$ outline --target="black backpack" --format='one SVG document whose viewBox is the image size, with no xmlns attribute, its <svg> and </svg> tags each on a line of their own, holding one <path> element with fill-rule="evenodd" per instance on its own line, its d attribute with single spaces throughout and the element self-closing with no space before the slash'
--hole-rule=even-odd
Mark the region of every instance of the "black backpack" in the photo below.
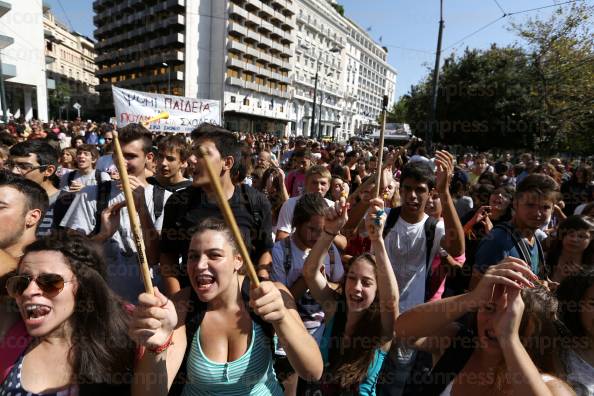
<svg viewBox="0 0 594 396">
<path fill-rule="evenodd" d="M 431 296 L 429 294 L 429 283 L 431 276 L 431 264 L 433 260 L 431 253 L 435 237 L 435 233 L 438 220 L 430 216 L 424 223 L 424 230 L 426 242 L 426 271 L 425 294 L 425 301 L 428 301 Z M 390 209 L 384 228 L 383 233 L 384 240 L 395 225 L 399 217 L 400 217 L 401 207 Z"/>
<path fill-rule="evenodd" d="M 187 361 L 191 348 L 194 337 L 205 316 L 207 309 L 207 303 L 201 301 L 190 285 L 190 298 L 188 302 L 188 309 L 185 320 L 186 330 L 187 344 L 182 363 L 175 378 L 172 386 L 168 394 L 170 396 L 178 396 L 182 394 L 185 385 L 188 381 L 187 374 Z M 275 333 L 273 326 L 254 313 L 252 309 L 249 305 L 250 282 L 249 277 L 246 276 L 241 286 L 241 292 L 242 300 L 253 322 L 257 323 L 262 329 L 267 338 L 270 340 L 271 351 L 271 355 L 274 356 L 274 345 L 273 338 Z"/>
</svg>

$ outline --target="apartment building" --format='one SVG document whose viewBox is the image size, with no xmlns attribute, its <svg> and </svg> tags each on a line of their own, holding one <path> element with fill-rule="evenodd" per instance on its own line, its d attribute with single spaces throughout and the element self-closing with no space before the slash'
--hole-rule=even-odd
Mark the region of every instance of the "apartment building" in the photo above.
<svg viewBox="0 0 594 396">
<path fill-rule="evenodd" d="M 366 131 L 370 132 L 379 126 L 377 121 L 382 111 L 383 96 L 388 95 L 388 109 L 393 106 L 395 98 L 396 70 L 387 63 L 387 48 L 383 47 L 372 39 L 367 31 L 351 20 L 345 18 L 348 25 L 348 37 L 346 70 L 347 78 L 346 89 L 348 97 L 348 116 L 345 129 L 349 136 Z"/>
<path fill-rule="evenodd" d="M 43 21 L 43 28 L 45 43 L 45 54 L 47 65 L 48 88 L 50 93 L 50 112 L 52 116 L 65 118 L 67 114 L 78 115 L 77 111 L 72 108 L 73 104 L 78 103 L 81 107 L 81 117 L 88 115 L 94 115 L 96 106 L 99 102 L 99 96 L 95 89 L 98 83 L 98 79 L 95 75 L 96 71 L 94 44 L 94 40 L 72 31 L 55 17 L 48 6 L 44 6 Z"/>
<path fill-rule="evenodd" d="M 289 76 L 294 48 L 295 8 L 293 0 L 165 0 L 151 1 L 129 0 L 125 1 L 95 0 L 93 4 L 96 14 L 94 20 L 96 27 L 98 76 L 101 80 L 98 89 L 109 104 L 111 85 L 132 89 L 191 97 L 220 100 L 222 104 L 224 124 L 230 129 L 248 131 L 284 132 L 288 128 L 290 105 Z"/>
<path fill-rule="evenodd" d="M 0 110 L 5 109 L 6 115 L 21 116 L 28 120 L 34 118 L 47 121 L 48 117 L 47 106 L 46 61 L 44 54 L 43 12 L 41 2 L 32 0 L 2 0 L 0 4 L 0 49 L 1 75 L 4 89 L 0 98 Z"/>
<path fill-rule="evenodd" d="M 345 105 L 344 91 L 343 87 L 346 77 L 344 72 L 345 66 L 345 47 L 347 43 L 346 35 L 348 27 L 344 18 L 337 12 L 328 0 L 298 0 L 297 5 L 297 39 L 294 75 L 293 81 L 295 90 L 293 104 L 294 121 L 292 130 L 293 134 L 300 135 L 343 139 L 342 132 L 342 124 L 344 120 L 343 109 Z"/>
</svg>

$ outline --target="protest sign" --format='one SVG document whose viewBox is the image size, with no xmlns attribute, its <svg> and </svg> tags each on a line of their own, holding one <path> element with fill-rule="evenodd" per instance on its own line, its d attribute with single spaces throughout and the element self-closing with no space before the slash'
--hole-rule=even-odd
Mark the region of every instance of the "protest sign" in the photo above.
<svg viewBox="0 0 594 396">
<path fill-rule="evenodd" d="M 144 92 L 112 87 L 117 124 L 118 129 L 131 123 L 140 123 L 147 120 L 160 113 L 165 112 L 169 113 L 169 118 L 158 120 L 149 124 L 148 129 L 153 132 L 185 133 L 190 132 L 204 122 L 220 125 L 220 101 L 184 97 Z"/>
</svg>

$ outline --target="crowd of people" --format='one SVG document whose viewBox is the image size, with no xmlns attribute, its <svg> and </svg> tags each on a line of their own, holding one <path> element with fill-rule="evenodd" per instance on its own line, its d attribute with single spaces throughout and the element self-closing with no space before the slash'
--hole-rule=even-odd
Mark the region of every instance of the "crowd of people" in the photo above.
<svg viewBox="0 0 594 396">
<path fill-rule="evenodd" d="M 429 152 L 416 137 L 401 146 L 387 145 L 380 157 L 378 143 L 357 139 L 340 143 L 229 131 L 206 123 L 187 135 L 152 134 L 141 124 L 130 124 L 117 130 L 143 235 L 155 294 L 146 294 L 118 169 L 113 160 L 114 126 L 77 120 L 69 123 L 12 122 L 0 128 L 0 395 L 477 395 L 594 395 L 594 180 L 591 161 L 506 152 L 485 152 L 442 146 Z M 240 249 L 222 215 L 204 163 L 206 158 L 213 165 L 260 280 L 259 286 L 251 284 Z"/>
</svg>

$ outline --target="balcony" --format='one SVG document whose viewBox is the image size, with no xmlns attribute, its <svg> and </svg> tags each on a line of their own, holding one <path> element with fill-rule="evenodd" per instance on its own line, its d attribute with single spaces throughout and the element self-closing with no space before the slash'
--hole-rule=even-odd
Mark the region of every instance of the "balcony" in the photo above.
<svg viewBox="0 0 594 396">
<path fill-rule="evenodd" d="M 235 52 L 246 53 L 246 45 L 237 41 L 233 40 L 229 40 L 227 44 L 227 50 L 231 52 Z"/>
<path fill-rule="evenodd" d="M 235 15 L 239 16 L 244 19 L 247 19 L 249 14 L 246 10 L 235 4 L 231 3 L 230 2 L 229 9 L 229 15 Z"/>
<path fill-rule="evenodd" d="M 244 61 L 237 59 L 230 58 L 228 59 L 227 60 L 227 66 L 233 68 L 242 69 L 246 69 L 246 64 Z"/>
<path fill-rule="evenodd" d="M 273 43 L 272 40 L 264 36 L 261 36 L 261 37 L 258 44 L 259 47 L 267 48 L 271 48 Z"/>
<path fill-rule="evenodd" d="M 260 14 L 266 16 L 266 18 L 269 18 L 273 16 L 275 12 L 273 8 L 266 4 L 262 3 L 261 4 L 261 10 Z"/>
<path fill-rule="evenodd" d="M 226 79 L 226 83 L 229 85 L 239 86 L 240 87 L 244 87 L 246 82 L 243 80 L 237 77 L 227 77 Z"/>
<path fill-rule="evenodd" d="M 261 19 L 260 29 L 265 31 L 268 32 L 272 32 L 274 28 L 274 26 L 270 23 L 266 21 Z"/>
<path fill-rule="evenodd" d="M 246 36 L 250 39 L 256 42 L 260 42 L 261 35 L 258 33 L 251 30 L 247 30 L 247 32 Z"/>
<path fill-rule="evenodd" d="M 271 92 L 271 88 L 263 85 L 258 85 L 258 91 L 262 93 L 270 94 Z"/>
<path fill-rule="evenodd" d="M 259 85 L 257 83 L 250 81 L 246 81 L 245 84 L 245 88 L 255 91 L 259 91 L 258 90 Z"/>
<path fill-rule="evenodd" d="M 233 32 L 238 34 L 242 36 L 247 36 L 248 34 L 248 29 L 245 27 L 236 22 L 230 21 L 228 24 L 228 28 L 229 32 Z"/>
<path fill-rule="evenodd" d="M 245 70 L 246 70 L 255 74 L 257 74 L 259 70 L 258 71 L 259 67 L 253 64 L 249 63 L 246 62 L 245 66 Z"/>
<path fill-rule="evenodd" d="M 256 12 L 259 10 L 260 10 L 262 3 L 258 0 L 246 0 L 244 7 L 251 13 Z"/>
</svg>

